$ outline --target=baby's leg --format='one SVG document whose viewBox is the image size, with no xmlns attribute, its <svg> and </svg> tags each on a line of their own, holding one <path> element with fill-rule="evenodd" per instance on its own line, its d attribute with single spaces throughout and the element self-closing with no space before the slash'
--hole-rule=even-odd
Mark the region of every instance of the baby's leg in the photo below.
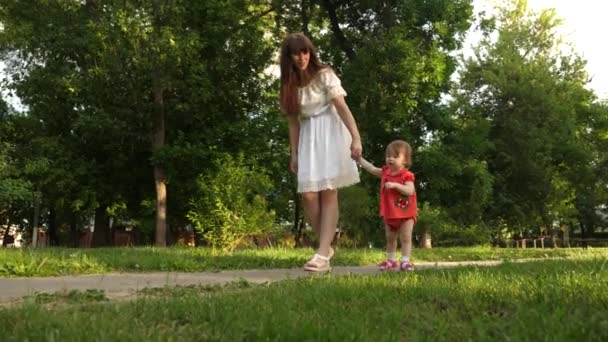
<svg viewBox="0 0 608 342">
<path fill-rule="evenodd" d="M 386 223 L 385 224 L 386 249 L 388 258 L 392 260 L 395 260 L 395 256 L 397 247 L 397 239 L 398 231 L 396 231 L 390 226 Z"/>
<path fill-rule="evenodd" d="M 405 219 L 401 224 L 399 233 L 401 245 L 402 257 L 402 261 L 406 261 L 409 262 L 411 254 L 412 244 L 412 234 L 414 223 L 414 219 Z"/>
<path fill-rule="evenodd" d="M 384 271 L 391 270 L 395 270 L 399 269 L 399 264 L 396 259 L 397 238 L 398 232 L 394 230 L 388 222 L 385 222 L 385 231 L 386 243 L 387 259 L 380 264 L 380 270 Z"/>
</svg>

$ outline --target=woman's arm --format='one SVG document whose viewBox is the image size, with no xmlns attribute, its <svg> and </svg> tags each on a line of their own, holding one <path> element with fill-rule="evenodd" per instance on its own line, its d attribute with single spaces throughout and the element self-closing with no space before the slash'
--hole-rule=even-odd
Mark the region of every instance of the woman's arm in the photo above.
<svg viewBox="0 0 608 342">
<path fill-rule="evenodd" d="M 352 138 L 351 149 L 351 157 L 356 160 L 357 160 L 361 157 L 362 151 L 361 139 L 359 133 L 355 120 L 349 108 L 344 99 L 344 96 L 337 96 L 332 99 L 332 101 L 340 117 L 344 123 L 350 133 Z"/>
<path fill-rule="evenodd" d="M 382 171 L 382 169 L 376 167 L 362 157 L 361 157 L 358 162 L 361 167 L 369 173 L 377 177 L 381 177 Z"/>
<path fill-rule="evenodd" d="M 290 168 L 293 173 L 297 173 L 297 159 L 298 151 L 299 135 L 300 125 L 298 117 L 294 115 L 287 115 L 288 119 L 289 137 L 291 155 Z"/>
</svg>

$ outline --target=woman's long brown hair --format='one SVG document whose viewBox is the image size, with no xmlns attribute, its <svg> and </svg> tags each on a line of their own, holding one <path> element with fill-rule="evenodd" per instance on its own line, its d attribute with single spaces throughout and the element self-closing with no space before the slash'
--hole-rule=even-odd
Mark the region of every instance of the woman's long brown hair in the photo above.
<svg viewBox="0 0 608 342">
<path fill-rule="evenodd" d="M 300 104 L 298 96 L 298 88 L 307 85 L 316 75 L 320 70 L 327 67 L 318 60 L 314 46 L 310 39 L 303 34 L 299 33 L 294 33 L 287 36 L 282 43 L 280 55 L 281 84 L 280 91 L 280 100 L 281 110 L 288 115 L 300 115 Z M 308 67 L 301 72 L 293 62 L 292 55 L 304 51 L 308 51 L 310 55 Z"/>
</svg>

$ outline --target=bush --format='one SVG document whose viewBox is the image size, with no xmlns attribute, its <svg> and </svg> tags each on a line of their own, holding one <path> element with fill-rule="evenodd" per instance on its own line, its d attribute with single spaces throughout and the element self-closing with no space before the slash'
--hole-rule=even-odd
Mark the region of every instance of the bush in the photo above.
<svg viewBox="0 0 608 342">
<path fill-rule="evenodd" d="M 383 224 L 378 212 L 378 202 L 376 198 L 372 197 L 362 185 L 358 184 L 346 188 L 340 189 L 339 196 L 340 213 L 338 225 L 345 237 L 336 243 L 345 247 L 368 246 L 369 243 L 384 245 L 384 239 Z"/>
<path fill-rule="evenodd" d="M 486 228 L 474 225 L 463 227 L 448 223 L 444 223 L 438 227 L 440 228 L 434 230 L 433 242 L 435 246 L 466 246 L 485 245 L 490 243 L 490 235 Z"/>
<path fill-rule="evenodd" d="M 426 232 L 431 234 L 433 246 L 468 246 L 488 244 L 490 242 L 491 232 L 483 226 L 473 225 L 463 227 L 448 217 L 440 208 L 431 206 L 426 202 L 422 204 L 419 212 L 418 221 L 415 227 L 415 234 L 420 236 Z"/>
<path fill-rule="evenodd" d="M 191 200 L 191 209 L 187 215 L 197 229 L 212 247 L 221 249 L 225 251 L 231 251 L 238 246 L 244 238 L 267 233 L 273 229 L 275 213 L 267 210 L 267 205 L 265 196 L 272 186 L 271 182 L 268 176 L 254 165 L 246 165 L 242 153 L 235 158 L 226 154 L 214 162 L 215 167 L 211 174 L 203 174 L 199 176 L 197 184 L 201 194 Z"/>
</svg>

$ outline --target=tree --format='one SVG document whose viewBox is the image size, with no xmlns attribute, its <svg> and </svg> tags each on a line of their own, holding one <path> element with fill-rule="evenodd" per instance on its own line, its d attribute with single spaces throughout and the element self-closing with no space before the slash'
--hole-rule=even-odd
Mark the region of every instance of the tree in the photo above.
<svg viewBox="0 0 608 342">
<path fill-rule="evenodd" d="M 565 177 L 569 180 L 572 187 L 570 191 L 574 193 L 573 203 L 576 210 L 576 220 L 579 224 L 573 225 L 580 227 L 582 238 L 590 238 L 596 229 L 606 227 L 608 222 L 606 220 L 607 214 L 606 210 L 608 201 L 608 184 L 605 175 L 608 170 L 608 134 L 608 106 L 601 102 L 594 102 L 589 105 L 582 103 L 577 111 L 577 127 L 575 144 L 564 152 L 566 161 L 563 165 Z"/>
<path fill-rule="evenodd" d="M 138 215 L 140 203 L 149 202 L 150 188 L 141 176 L 144 171 L 154 175 L 155 186 L 156 244 L 166 244 L 166 182 L 172 178 L 176 184 L 185 184 L 183 192 L 176 186 L 176 222 L 184 222 L 189 195 L 187 190 L 193 188 L 200 169 L 210 162 L 216 154 L 226 151 L 246 150 L 249 145 L 239 144 L 251 114 L 259 111 L 258 99 L 267 86 L 261 74 L 270 59 L 270 43 L 263 36 L 269 22 L 263 18 L 267 5 L 265 1 L 204 2 L 195 5 L 180 1 L 162 5 L 159 1 L 135 2 L 44 2 L 32 1 L 8 1 L 2 6 L 3 52 L 16 55 L 11 69 L 13 77 L 12 86 L 30 109 L 29 114 L 42 122 L 39 141 L 49 155 L 60 153 L 67 163 L 53 166 L 49 170 L 78 167 L 67 172 L 71 187 L 42 189 L 52 210 L 67 203 L 69 210 L 96 210 L 99 217 L 105 219 L 106 208 L 117 202 L 128 201 L 131 214 Z M 79 196 L 61 200 L 68 192 Z M 107 243 L 104 232 L 98 241 Z"/>
<path fill-rule="evenodd" d="M 475 56 L 464 62 L 460 88 L 455 95 L 456 117 L 462 122 L 473 123 L 473 129 L 485 134 L 484 149 L 477 154 L 482 162 L 486 162 L 493 179 L 493 202 L 486 214 L 489 220 L 495 222 L 502 220 L 515 230 L 525 233 L 532 228 L 551 227 L 556 222 L 570 219 L 574 214 L 572 179 L 565 176 L 563 166 L 567 161 L 564 152 L 576 147 L 576 129 L 577 113 L 591 102 L 591 93 L 584 89 L 586 78 L 583 61 L 574 54 L 568 55 L 561 50 L 561 42 L 554 30 L 560 23 L 553 10 L 544 10 L 538 14 L 528 11 L 525 1 L 512 1 L 498 9 L 497 16 L 482 20 L 484 37 L 475 51 Z M 496 39 L 492 39 L 492 31 L 498 34 Z"/>
</svg>

